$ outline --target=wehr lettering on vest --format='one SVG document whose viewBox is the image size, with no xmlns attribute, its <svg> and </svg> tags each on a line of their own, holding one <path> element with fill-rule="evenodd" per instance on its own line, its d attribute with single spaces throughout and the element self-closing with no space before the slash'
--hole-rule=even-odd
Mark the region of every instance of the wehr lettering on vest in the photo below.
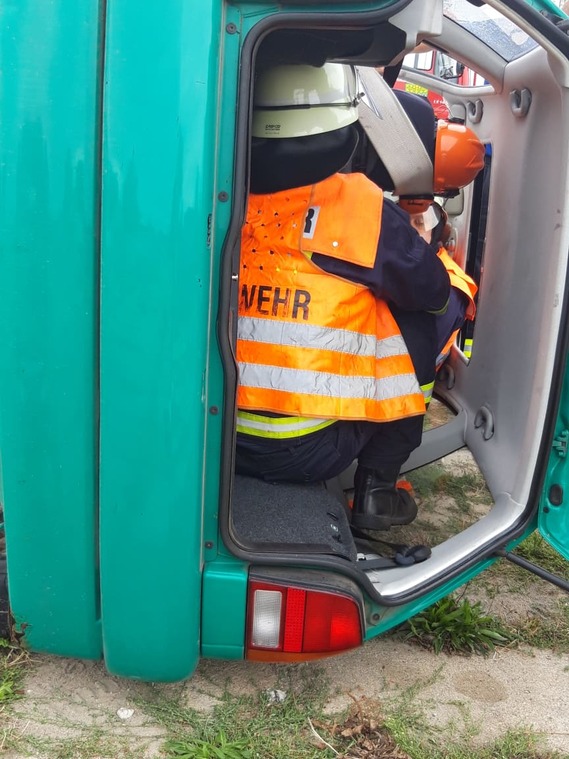
<svg viewBox="0 0 569 759">
<path fill-rule="evenodd" d="M 279 310 L 279 305 L 283 305 L 283 316 L 288 316 L 289 311 L 290 297 L 291 290 L 287 287 L 283 297 L 281 294 L 281 288 L 276 286 L 275 290 L 272 307 L 272 315 L 275 317 L 279 315 L 278 308 Z"/>
<path fill-rule="evenodd" d="M 268 315 L 270 310 L 263 308 L 263 305 L 270 302 L 271 298 L 269 294 L 273 288 L 270 286 L 264 285 L 260 285 L 258 291 L 257 308 L 257 312 Z"/>
<path fill-rule="evenodd" d="M 308 306 L 312 297 L 309 292 L 305 290 L 296 290 L 295 292 L 292 315 L 293 320 L 298 318 L 298 311 L 301 310 L 303 320 L 307 320 L 309 315 L 309 310 Z"/>
<path fill-rule="evenodd" d="M 309 316 L 309 306 L 311 299 L 310 291 L 296 289 L 293 296 L 290 288 L 273 287 L 266 285 L 250 285 L 244 284 L 241 289 L 241 299 L 244 310 L 248 312 L 253 310 L 260 314 L 267 315 L 271 313 L 273 317 L 286 318 L 289 314 L 292 297 L 292 318 L 307 320 Z"/>
<path fill-rule="evenodd" d="M 248 311 L 251 309 L 256 292 L 256 285 L 252 285 L 250 293 L 248 287 L 245 283 L 241 290 L 241 296 L 244 306 L 245 310 Z"/>
</svg>

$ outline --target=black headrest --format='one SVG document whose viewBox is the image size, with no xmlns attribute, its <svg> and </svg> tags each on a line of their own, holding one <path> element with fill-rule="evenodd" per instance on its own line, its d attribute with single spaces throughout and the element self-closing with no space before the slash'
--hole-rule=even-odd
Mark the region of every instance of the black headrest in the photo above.
<svg viewBox="0 0 569 759">
<path fill-rule="evenodd" d="M 425 97 L 399 90 L 393 90 L 394 94 L 399 101 L 405 111 L 423 144 L 430 158 L 434 162 L 436 127 L 436 119 L 432 105 L 429 100 Z M 386 167 L 366 138 L 363 150 L 367 153 L 373 150 L 373 157 L 366 155 L 362 164 L 366 165 L 365 172 L 380 188 L 389 191 L 394 191 L 394 183 Z"/>
<path fill-rule="evenodd" d="M 425 147 L 430 158 L 434 161 L 436 126 L 437 120 L 435 116 L 433 107 L 429 100 L 425 97 L 399 90 L 393 90 L 393 91 L 413 125 Z"/>
<path fill-rule="evenodd" d="M 258 194 L 265 194 L 310 185 L 328 178 L 344 167 L 352 155 L 358 143 L 358 132 L 353 124 L 342 128 L 321 134 L 298 138 L 270 139 L 253 138 L 251 153 L 251 192 Z"/>
</svg>

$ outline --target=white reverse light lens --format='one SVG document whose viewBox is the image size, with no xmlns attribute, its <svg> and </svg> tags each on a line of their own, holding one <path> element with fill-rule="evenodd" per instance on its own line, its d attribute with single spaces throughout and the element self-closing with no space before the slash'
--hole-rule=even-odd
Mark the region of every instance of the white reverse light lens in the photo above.
<svg viewBox="0 0 569 759">
<path fill-rule="evenodd" d="M 282 593 L 278 591 L 262 590 L 255 590 L 254 595 L 254 609 L 251 644 L 257 647 L 268 648 L 278 648 L 280 640 L 281 614 L 282 602 Z"/>
</svg>

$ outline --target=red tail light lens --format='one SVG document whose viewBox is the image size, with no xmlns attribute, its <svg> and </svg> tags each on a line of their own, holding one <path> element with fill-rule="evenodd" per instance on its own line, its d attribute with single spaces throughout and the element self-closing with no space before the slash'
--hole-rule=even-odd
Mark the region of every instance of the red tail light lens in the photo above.
<svg viewBox="0 0 569 759">
<path fill-rule="evenodd" d="M 322 656 L 359 646 L 362 641 L 362 624 L 360 607 L 352 597 L 338 593 L 251 581 L 249 587 L 247 625 L 247 658 L 270 660 L 298 660 Z"/>
</svg>

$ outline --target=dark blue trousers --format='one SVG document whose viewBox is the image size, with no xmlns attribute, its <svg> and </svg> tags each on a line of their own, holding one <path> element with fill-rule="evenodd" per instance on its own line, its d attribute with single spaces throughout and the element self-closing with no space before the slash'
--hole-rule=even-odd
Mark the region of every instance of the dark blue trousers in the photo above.
<svg viewBox="0 0 569 759">
<path fill-rule="evenodd" d="M 270 482 L 314 482 L 334 478 L 347 468 L 356 458 L 362 466 L 398 471 L 411 452 L 420 444 L 422 431 L 423 415 L 384 423 L 340 421 L 322 429 L 296 439 L 280 440 L 269 439 L 243 434 L 237 434 L 236 473 L 251 476 Z"/>
<path fill-rule="evenodd" d="M 236 473 L 255 477 L 271 482 L 315 482 L 336 477 L 356 460 L 366 468 L 398 471 L 410 454 L 421 443 L 424 415 L 389 422 L 339 421 L 325 428 L 295 439 L 279 440 L 238 433 L 237 437 L 236 460 Z M 423 385 L 433 381 L 438 350 L 435 317 L 424 312 L 404 312 L 391 307 L 412 359 L 419 384 Z"/>
</svg>

